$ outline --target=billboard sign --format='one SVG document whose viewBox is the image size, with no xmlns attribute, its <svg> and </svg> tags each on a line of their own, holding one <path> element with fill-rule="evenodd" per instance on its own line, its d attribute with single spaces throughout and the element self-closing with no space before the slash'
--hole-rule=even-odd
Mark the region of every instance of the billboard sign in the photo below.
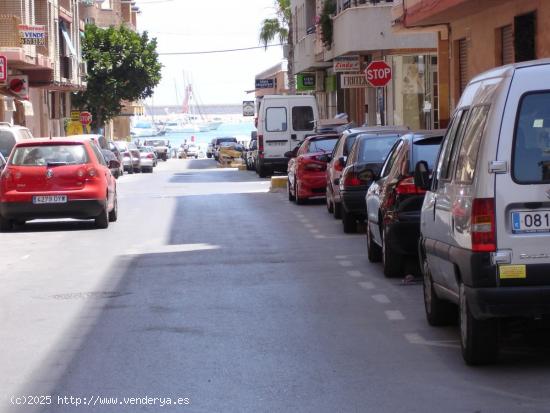
<svg viewBox="0 0 550 413">
<path fill-rule="evenodd" d="M 22 24 L 17 26 L 20 34 L 21 42 L 24 45 L 34 45 L 45 46 L 46 42 L 46 27 L 43 25 L 24 25 Z"/>
<path fill-rule="evenodd" d="M 270 89 L 275 88 L 275 79 L 255 79 L 255 88 L 258 89 Z"/>
<path fill-rule="evenodd" d="M 370 86 L 365 75 L 363 74 L 341 74 L 341 89 L 345 89 L 366 88 Z"/>
<path fill-rule="evenodd" d="M 334 58 L 333 63 L 333 70 L 335 73 L 348 72 L 360 72 L 360 55 L 347 55 L 345 56 L 339 56 Z"/>
</svg>

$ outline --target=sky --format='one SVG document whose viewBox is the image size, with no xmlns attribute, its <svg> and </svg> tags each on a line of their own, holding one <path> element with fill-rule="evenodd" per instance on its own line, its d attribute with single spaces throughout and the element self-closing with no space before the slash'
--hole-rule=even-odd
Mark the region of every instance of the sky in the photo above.
<svg viewBox="0 0 550 413">
<path fill-rule="evenodd" d="M 158 41 L 157 52 L 188 52 L 218 50 L 260 46 L 259 37 L 260 26 L 264 18 L 273 17 L 275 13 L 274 0 L 138 0 L 137 4 L 142 12 L 138 17 L 138 32 L 146 31 Z M 253 100 L 254 96 L 244 91 L 254 89 L 255 75 L 281 62 L 283 55 L 281 46 L 247 51 L 199 55 L 159 56 L 163 65 L 162 79 L 155 91 L 153 105 L 182 104 L 184 77 L 192 84 L 195 95 L 201 104 L 240 104 L 244 100 Z"/>
</svg>

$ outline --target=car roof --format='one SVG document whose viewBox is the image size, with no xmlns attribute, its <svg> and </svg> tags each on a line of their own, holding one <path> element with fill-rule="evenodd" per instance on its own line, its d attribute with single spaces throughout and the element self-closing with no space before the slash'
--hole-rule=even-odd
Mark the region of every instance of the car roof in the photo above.
<svg viewBox="0 0 550 413">
<path fill-rule="evenodd" d="M 0 129 L 6 130 L 7 129 L 15 129 L 19 130 L 23 129 L 25 130 L 29 130 L 28 128 L 20 125 L 14 125 L 8 122 L 0 122 Z"/>
<path fill-rule="evenodd" d="M 27 146 L 40 146 L 44 145 L 45 146 L 55 144 L 78 144 L 86 142 L 91 142 L 91 139 L 77 138 L 76 139 L 72 136 L 68 137 L 63 137 L 41 138 L 36 138 L 23 140 L 16 143 L 16 147 Z"/>
<path fill-rule="evenodd" d="M 407 134 L 407 131 L 398 129 L 396 130 L 372 131 L 366 132 L 362 132 L 356 137 L 363 139 L 381 137 L 394 137 L 395 135 L 400 136 Z"/>
</svg>

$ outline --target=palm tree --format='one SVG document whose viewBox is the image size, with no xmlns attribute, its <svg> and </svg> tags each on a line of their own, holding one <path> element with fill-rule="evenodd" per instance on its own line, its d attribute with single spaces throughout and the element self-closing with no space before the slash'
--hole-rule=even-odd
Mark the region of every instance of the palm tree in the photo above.
<svg viewBox="0 0 550 413">
<path fill-rule="evenodd" d="M 269 43 L 276 39 L 288 46 L 288 80 L 290 93 L 294 94 L 296 89 L 293 69 L 294 57 L 293 28 L 292 16 L 290 0 L 275 0 L 276 16 L 272 18 L 265 19 L 263 20 L 260 32 L 260 41 L 266 49 Z"/>
</svg>

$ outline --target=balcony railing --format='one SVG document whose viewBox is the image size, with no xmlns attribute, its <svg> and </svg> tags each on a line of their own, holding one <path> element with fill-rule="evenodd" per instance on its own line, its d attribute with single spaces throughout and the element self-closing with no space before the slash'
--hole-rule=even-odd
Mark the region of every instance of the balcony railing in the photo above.
<svg viewBox="0 0 550 413">
<path fill-rule="evenodd" d="M 354 7 L 362 6 L 367 5 L 374 5 L 393 4 L 395 0 L 340 0 L 337 5 L 337 14 L 347 9 Z"/>
</svg>

